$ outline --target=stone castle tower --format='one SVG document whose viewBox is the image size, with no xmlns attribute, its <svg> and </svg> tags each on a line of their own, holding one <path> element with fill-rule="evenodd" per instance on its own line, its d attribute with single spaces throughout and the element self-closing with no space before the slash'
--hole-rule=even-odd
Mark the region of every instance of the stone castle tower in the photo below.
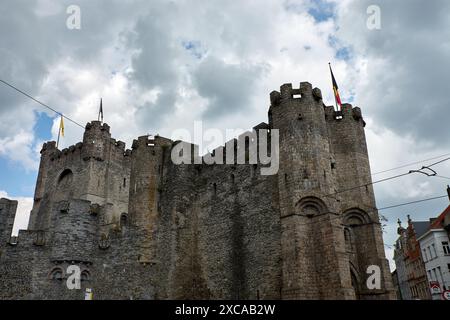
<svg viewBox="0 0 450 320">
<path fill-rule="evenodd" d="M 270 95 L 269 123 L 256 126 L 253 130 L 279 130 L 279 172 L 274 175 L 260 175 L 262 164 L 249 161 L 242 165 L 173 164 L 170 151 L 181 142 L 157 136 L 143 136 L 134 141 L 131 150 L 125 150 L 125 143 L 111 139 L 108 125 L 95 121 L 87 124 L 82 143 L 60 151 L 52 141 L 44 144 L 28 231 L 21 230 L 18 237 L 9 237 L 17 203 L 0 199 L 0 298 L 52 299 L 56 298 L 83 299 L 86 287 L 91 290 L 95 299 L 387 299 L 394 297 L 389 268 L 385 257 L 381 230 L 372 187 L 354 188 L 371 182 L 369 162 L 364 132 L 364 122 L 359 108 L 346 104 L 339 113 L 324 105 L 320 90 L 303 81 L 297 90 L 287 83 Z M 66 284 L 70 264 L 80 266 L 82 290 L 68 290 Z M 381 269 L 381 288 L 370 289 L 366 286 L 367 268 L 373 264 Z M 251 131 L 230 142 L 238 153 L 248 154 L 249 149 L 239 149 L 238 142 L 249 137 Z"/>
</svg>

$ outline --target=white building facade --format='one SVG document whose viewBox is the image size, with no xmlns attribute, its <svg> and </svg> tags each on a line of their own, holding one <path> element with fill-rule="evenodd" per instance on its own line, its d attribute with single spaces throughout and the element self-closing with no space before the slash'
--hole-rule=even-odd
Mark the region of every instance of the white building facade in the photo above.
<svg viewBox="0 0 450 320">
<path fill-rule="evenodd" d="M 433 228 L 433 224 L 430 229 L 418 239 L 420 244 L 421 252 L 425 266 L 431 294 L 433 300 L 442 300 L 442 292 L 446 290 L 450 290 L 450 242 L 448 232 L 443 228 Z M 438 283 L 440 287 L 436 287 Z"/>
</svg>

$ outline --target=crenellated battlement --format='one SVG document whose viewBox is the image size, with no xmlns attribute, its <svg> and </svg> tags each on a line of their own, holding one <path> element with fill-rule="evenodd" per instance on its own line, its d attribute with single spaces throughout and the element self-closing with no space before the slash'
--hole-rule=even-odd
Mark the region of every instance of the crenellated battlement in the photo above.
<svg viewBox="0 0 450 320">
<path fill-rule="evenodd" d="M 324 106 L 325 113 L 325 117 L 327 121 L 342 121 L 346 123 L 350 122 L 354 122 L 361 123 L 363 127 L 367 124 L 365 122 L 363 119 L 362 112 L 359 107 L 353 107 L 351 104 L 345 103 L 340 107 L 342 107 L 341 111 L 336 111 L 334 106 Z"/>
<path fill-rule="evenodd" d="M 360 107 L 354 107 L 350 104 L 344 103 L 341 111 L 335 111 L 335 107 L 324 105 L 322 101 L 323 99 L 321 90 L 318 88 L 312 88 L 312 85 L 308 82 L 301 82 L 299 88 L 293 88 L 291 83 L 284 84 L 280 87 L 280 91 L 272 91 L 270 95 L 271 109 L 269 112 L 269 117 L 271 117 L 272 109 L 290 101 L 297 101 L 301 103 L 305 99 L 309 101 L 312 99 L 317 102 L 322 102 L 325 116 L 328 121 L 335 120 L 342 121 L 340 120 L 348 121 L 352 119 L 360 123 L 365 126 Z M 302 115 L 298 113 L 298 120 L 301 120 Z"/>
<path fill-rule="evenodd" d="M 133 140 L 132 146 L 132 150 L 135 150 L 139 148 L 148 148 L 148 147 L 152 148 L 166 146 L 170 147 L 173 143 L 173 141 L 167 138 L 162 137 L 157 135 L 156 136 L 150 135 L 146 135 L 138 137 L 138 139 Z"/>
<path fill-rule="evenodd" d="M 55 150 L 59 150 L 56 147 L 56 142 L 54 141 L 49 141 L 44 143 L 40 152 L 41 154 L 48 153 L 49 153 Z"/>
<path fill-rule="evenodd" d="M 79 141 L 79 143 L 70 146 L 61 150 L 57 149 L 55 145 L 55 147 L 52 151 L 50 158 L 50 161 L 54 161 L 65 160 L 70 156 L 71 158 L 75 154 L 79 155 L 83 147 L 83 143 Z M 54 141 L 51 142 L 54 143 Z"/>
<path fill-rule="evenodd" d="M 42 155 L 48 155 L 51 161 L 55 161 L 59 160 L 66 161 L 68 157 L 72 157 L 81 155 L 84 161 L 93 158 L 100 161 L 104 161 L 108 151 L 109 150 L 114 157 L 123 156 L 129 156 L 131 152 L 130 150 L 125 150 L 126 146 L 125 142 L 111 138 L 109 125 L 96 121 L 87 123 L 83 138 L 83 142 L 79 142 L 75 144 L 60 150 L 56 146 L 56 141 L 51 141 L 44 143 L 41 152 Z"/>
<path fill-rule="evenodd" d="M 85 131 L 90 131 L 97 130 L 105 132 L 109 134 L 110 132 L 110 126 L 107 124 L 100 121 L 92 121 L 88 123 L 87 123 L 85 127 Z"/>
<path fill-rule="evenodd" d="M 271 106 L 275 107 L 280 105 L 282 103 L 294 99 L 311 98 L 311 97 L 318 101 L 322 100 L 322 94 L 320 88 L 312 88 L 312 85 L 308 82 L 301 82 L 298 89 L 294 89 L 291 83 L 284 84 L 280 87 L 280 91 L 272 91 L 270 95 Z"/>
<path fill-rule="evenodd" d="M 126 146 L 125 142 L 118 140 L 117 142 L 116 139 L 111 138 L 110 143 L 111 141 L 111 144 L 117 148 L 117 150 L 123 153 L 125 152 L 125 146 Z"/>
<path fill-rule="evenodd" d="M 148 135 L 144 135 L 146 136 L 142 136 L 138 137 L 138 139 L 133 140 L 132 146 L 132 150 L 137 150 L 135 149 L 141 148 L 154 147 L 155 145 L 154 143 L 155 141 L 153 137 L 154 136 Z"/>
</svg>

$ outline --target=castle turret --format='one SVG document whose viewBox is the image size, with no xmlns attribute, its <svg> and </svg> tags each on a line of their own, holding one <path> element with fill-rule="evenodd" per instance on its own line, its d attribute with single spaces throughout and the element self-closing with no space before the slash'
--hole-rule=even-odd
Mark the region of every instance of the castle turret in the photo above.
<svg viewBox="0 0 450 320">
<path fill-rule="evenodd" d="M 131 170 L 129 200 L 129 211 L 130 221 L 133 226 L 141 230 L 141 236 L 143 240 L 142 247 L 143 249 L 140 256 L 140 261 L 153 262 L 155 255 L 155 250 L 154 246 L 156 241 L 154 237 L 159 215 L 158 207 L 160 182 L 164 161 L 165 150 L 168 150 L 172 142 L 168 139 L 157 137 L 142 136 L 133 141 L 131 157 Z"/>
<path fill-rule="evenodd" d="M 74 199 L 87 201 L 105 207 L 100 218 L 102 226 L 111 226 L 119 221 L 121 214 L 128 212 L 128 200 L 130 167 L 129 156 L 130 152 L 125 150 L 125 143 L 112 139 L 108 125 L 97 121 L 92 121 L 86 125 L 83 141 L 60 151 L 56 147 L 54 142 L 45 143 L 41 153 L 41 159 L 35 195 L 35 200 L 29 223 L 29 229 L 36 230 L 45 230 L 51 227 L 51 217 L 57 203 Z"/>
<path fill-rule="evenodd" d="M 280 140 L 280 167 L 278 178 L 282 233 L 281 240 L 283 264 L 282 269 L 282 298 L 293 299 L 324 298 L 350 298 L 354 297 L 351 287 L 350 274 L 344 251 L 344 239 L 338 213 L 337 201 L 323 196 L 335 191 L 335 180 L 332 173 L 330 146 L 321 93 L 319 89 L 313 89 L 310 83 L 302 82 L 299 89 L 293 89 L 291 83 L 281 86 L 280 93 L 272 91 L 269 115 L 271 128 L 279 130 Z"/>
<path fill-rule="evenodd" d="M 28 229 L 33 230 L 38 229 L 38 223 L 37 219 L 39 216 L 38 212 L 39 212 L 42 200 L 43 200 L 46 188 L 48 172 L 52 167 L 50 163 L 52 158 L 56 155 L 58 151 L 56 147 L 56 142 L 50 141 L 51 142 L 44 143 L 40 153 L 41 157 L 38 174 L 35 190 L 34 198 L 33 209 L 31 213 L 28 225 Z"/>
<path fill-rule="evenodd" d="M 86 125 L 85 131 L 83 137 L 83 150 L 82 154 L 83 160 L 94 159 L 100 161 L 105 161 L 107 157 L 109 144 L 110 138 L 111 140 L 110 127 L 106 123 L 102 123 L 99 121 L 92 121 Z"/>
<path fill-rule="evenodd" d="M 364 129 L 365 125 L 360 108 L 354 107 L 350 104 L 342 104 L 342 108 L 337 119 L 337 114 L 331 106 L 325 108 L 333 162 L 333 174 L 336 179 L 336 190 L 328 196 L 335 199 L 339 204 L 344 230 L 346 245 L 346 251 L 348 255 L 353 286 L 358 297 L 363 298 L 377 294 L 387 299 L 392 291 L 391 278 L 388 263 L 385 257 L 381 226 L 380 221 L 376 207 L 368 154 Z M 368 289 L 365 285 L 368 275 L 366 271 L 371 266 L 379 266 L 382 272 L 382 288 L 376 291 Z"/>
</svg>

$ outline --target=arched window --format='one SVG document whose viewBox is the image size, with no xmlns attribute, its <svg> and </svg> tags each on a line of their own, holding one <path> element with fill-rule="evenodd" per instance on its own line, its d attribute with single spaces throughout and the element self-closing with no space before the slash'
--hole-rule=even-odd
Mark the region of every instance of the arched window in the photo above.
<svg viewBox="0 0 450 320">
<path fill-rule="evenodd" d="M 89 281 L 90 279 L 90 274 L 88 270 L 84 270 L 81 272 L 80 279 L 82 281 Z"/>
<path fill-rule="evenodd" d="M 344 228 L 344 235 L 346 243 L 350 243 L 351 239 L 351 237 L 350 230 L 348 228 Z"/>
<path fill-rule="evenodd" d="M 352 234 L 352 231 L 350 227 L 344 227 L 344 234 L 346 251 L 349 252 L 353 252 L 354 250 L 354 238 Z"/>
<path fill-rule="evenodd" d="M 361 225 L 368 224 L 372 221 L 371 220 L 368 214 L 363 211 L 359 209 L 355 208 L 356 209 L 351 209 L 344 212 L 343 217 L 343 221 L 344 225 L 349 227 L 353 227 Z"/>
<path fill-rule="evenodd" d="M 360 239 L 361 235 L 360 234 L 361 230 L 360 230 L 359 226 L 363 226 L 369 224 L 371 221 L 369 215 L 363 211 L 357 208 L 353 208 L 344 212 L 343 216 L 344 234 L 346 249 L 347 252 L 353 252 L 358 251 Z"/>
<path fill-rule="evenodd" d="M 72 184 L 73 178 L 73 172 L 69 169 L 65 169 L 60 175 L 58 181 L 58 187 L 61 188 L 68 188 Z"/>
<path fill-rule="evenodd" d="M 56 267 L 51 271 L 49 275 L 49 279 L 54 280 L 59 280 L 59 281 L 63 280 L 64 276 L 64 272 L 62 268 L 58 267 Z"/>
<path fill-rule="evenodd" d="M 328 212 L 326 206 L 323 201 L 317 198 L 313 197 L 305 197 L 298 202 L 296 206 L 296 211 L 298 215 L 306 216 L 311 218 L 318 215 Z"/>
<path fill-rule="evenodd" d="M 110 242 L 109 235 L 102 233 L 99 242 L 99 248 L 103 250 L 105 250 L 109 248 L 110 246 Z"/>
<path fill-rule="evenodd" d="M 128 218 L 126 213 L 122 213 L 120 217 L 120 226 L 123 227 L 121 226 L 126 226 L 127 224 L 127 222 Z"/>
</svg>

